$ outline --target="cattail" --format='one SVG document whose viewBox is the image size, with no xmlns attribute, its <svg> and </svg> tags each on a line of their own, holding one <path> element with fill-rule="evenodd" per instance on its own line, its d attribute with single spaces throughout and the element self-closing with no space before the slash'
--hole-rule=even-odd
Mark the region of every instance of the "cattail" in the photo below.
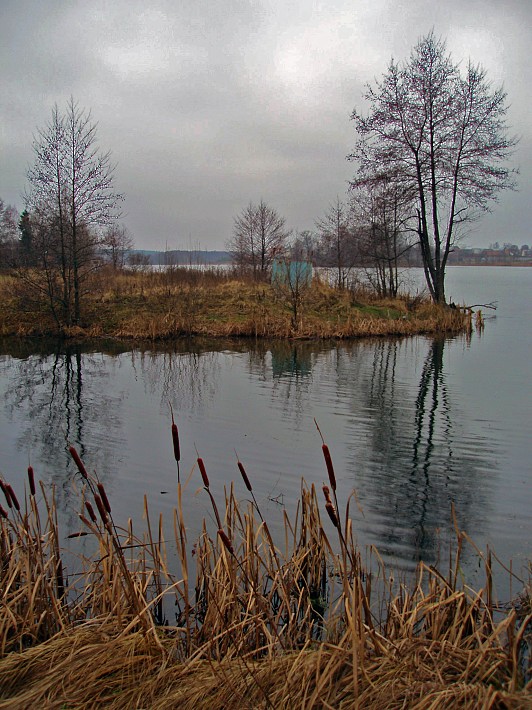
<svg viewBox="0 0 532 710">
<path fill-rule="evenodd" d="M 0 488 L 2 491 L 6 499 L 7 504 L 9 508 L 12 508 L 13 506 L 10 495 L 9 490 L 6 484 L 0 479 Z"/>
<path fill-rule="evenodd" d="M 331 520 L 336 528 L 339 528 L 339 523 L 334 505 L 329 501 L 327 501 L 325 505 L 325 507 Z"/>
<path fill-rule="evenodd" d="M 329 449 L 327 444 L 323 444 L 322 447 L 328 473 L 330 484 L 333 491 L 336 491 L 336 480 L 332 461 Z"/>
<path fill-rule="evenodd" d="M 30 490 L 30 495 L 35 496 L 36 491 L 35 487 L 34 474 L 33 467 L 30 465 L 27 470 Z"/>
<path fill-rule="evenodd" d="M 2 517 L 7 519 L 8 518 L 8 514 L 6 510 L 0 505 L 0 517 Z"/>
<path fill-rule="evenodd" d="M 209 488 L 209 481 L 204 463 L 202 458 L 198 457 L 197 461 L 205 488 Z"/>
<path fill-rule="evenodd" d="M 97 524 L 97 519 L 93 508 L 90 502 L 89 501 L 85 501 L 85 506 L 88 513 L 93 523 Z"/>
<path fill-rule="evenodd" d="M 234 555 L 234 549 L 229 538 L 223 529 L 218 529 L 218 534 L 224 545 L 231 554 Z"/>
<path fill-rule="evenodd" d="M 6 487 L 9 493 L 10 499 L 11 499 L 13 504 L 17 511 L 20 511 L 20 505 L 16 496 L 13 489 L 10 484 L 9 485 L 8 483 Z"/>
<path fill-rule="evenodd" d="M 172 421 L 171 429 L 172 433 L 173 446 L 174 452 L 174 457 L 176 462 L 179 463 L 180 459 L 180 446 L 178 429 L 176 424 Z"/>
<path fill-rule="evenodd" d="M 101 498 L 103 503 L 106 510 L 110 515 L 111 512 L 111 507 L 106 494 L 104 487 L 102 483 L 98 483 L 97 486 Z"/>
<path fill-rule="evenodd" d="M 83 478 L 88 479 L 88 475 L 84 465 L 80 458 L 80 457 L 74 446 L 70 446 L 69 451 L 79 471 Z"/>
<path fill-rule="evenodd" d="M 326 500 L 326 502 L 330 502 L 332 503 L 330 496 L 330 490 L 328 486 L 327 485 L 323 485 L 322 489 Z"/>
<path fill-rule="evenodd" d="M 242 477 L 247 489 L 251 492 L 252 491 L 252 487 L 244 467 L 242 463 L 238 460 L 238 467 L 240 471 Z"/>
<path fill-rule="evenodd" d="M 107 514 L 105 507 L 102 501 L 102 500 L 98 494 L 95 494 L 94 497 L 95 502 L 99 511 L 101 518 L 105 525 L 108 521 Z"/>
</svg>

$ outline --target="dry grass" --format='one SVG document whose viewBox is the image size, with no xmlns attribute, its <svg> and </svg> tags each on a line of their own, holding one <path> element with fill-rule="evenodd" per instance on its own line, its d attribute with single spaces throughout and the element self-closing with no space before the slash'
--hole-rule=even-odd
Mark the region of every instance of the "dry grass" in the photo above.
<svg viewBox="0 0 532 710">
<path fill-rule="evenodd" d="M 435 306 L 429 302 L 405 298 L 379 301 L 362 289 L 357 292 L 339 291 L 315 279 L 311 288 L 303 296 L 299 307 L 297 324 L 293 322 L 289 297 L 278 292 L 268 283 L 258 283 L 234 276 L 229 273 L 203 272 L 179 269 L 174 272 L 101 274 L 95 275 L 84 297 L 82 325 L 63 333 L 69 336 L 109 337 L 160 340 L 189 335 L 301 338 L 338 338 L 444 332 L 459 332 L 471 327 L 471 315 Z M 0 335 L 33 335 L 52 334 L 56 328 L 44 304 L 31 298 L 7 276 L 0 283 Z"/>
<path fill-rule="evenodd" d="M 183 510 L 189 486 L 178 482 L 173 541 L 162 540 L 162 521 L 153 526 L 146 506 L 147 530 L 141 538 L 135 536 L 130 522 L 124 531 L 116 526 L 104 487 L 86 471 L 75 450 L 71 449 L 83 486 L 79 534 L 90 534 L 95 552 L 85 560 L 85 574 L 71 582 L 68 578 L 68 562 L 78 539 L 70 539 L 70 553 L 60 547 L 53 492 L 36 489 L 30 470 L 26 499 L 20 503 L 7 482 L 1 482 L 7 508 L 0 509 L 0 707 L 11 708 L 426 708 L 530 708 L 531 676 L 524 648 L 530 641 L 531 613 L 529 591 L 516 603 L 500 610 L 494 603 L 491 554 L 478 557 L 486 572 L 485 588 L 474 591 L 460 582 L 462 550 L 468 536 L 456 528 L 456 544 L 446 571 L 419 565 L 416 582 L 409 587 L 392 582 L 376 554 L 374 564 L 365 569 L 357 548 L 348 505 L 340 517 L 333 464 L 326 444 L 322 445 L 329 482 L 323 492 L 327 523 L 322 522 L 317 492 L 303 484 L 295 521 L 285 520 L 284 545 L 275 545 L 253 495 L 253 485 L 240 461 L 239 468 L 253 504 L 240 505 L 230 487 L 220 510 L 211 492 L 207 472 L 200 458 L 197 465 L 219 529 L 211 532 L 206 525 L 193 549 L 187 538 Z M 174 454 L 179 469 L 180 447 L 173 427 Z M 164 620 L 167 608 L 176 609 L 175 624 Z M 178 563 L 170 569 L 168 549 L 176 550 Z"/>
</svg>

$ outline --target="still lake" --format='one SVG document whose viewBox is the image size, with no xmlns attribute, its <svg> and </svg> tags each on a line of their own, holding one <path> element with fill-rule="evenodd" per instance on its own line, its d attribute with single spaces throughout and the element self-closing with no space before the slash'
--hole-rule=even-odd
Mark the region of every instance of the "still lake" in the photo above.
<svg viewBox="0 0 532 710">
<path fill-rule="evenodd" d="M 425 337 L 310 343 L 188 340 L 160 347 L 135 348 L 115 343 L 73 345 L 4 339 L 0 344 L 0 473 L 22 494 L 28 462 L 32 464 L 39 479 L 55 483 L 64 535 L 79 529 L 78 500 L 71 484 L 78 474 L 67 454 L 67 444 L 76 445 L 89 469 L 96 471 L 107 488 L 116 521 L 125 523 L 130 516 L 142 526 L 143 494 L 147 494 L 152 516 L 162 513 L 168 518 L 175 503 L 176 471 L 170 434 L 170 403 L 180 431 L 182 480 L 193 474 L 186 491 L 186 513 L 192 541 L 203 516 L 209 514 L 198 471 L 192 469 L 198 453 L 204 458 L 215 496 L 222 502 L 224 487 L 234 480 L 237 496 L 245 500 L 247 491 L 238 476 L 235 451 L 245 465 L 262 509 L 276 523 L 284 507 L 293 512 L 302 480 L 321 486 L 326 477 L 316 419 L 333 455 L 341 502 L 355 490 L 361 508 L 351 507 L 360 546 L 376 545 L 386 560 L 411 571 L 418 560 L 437 563 L 450 529 L 450 505 L 454 501 L 459 522 L 482 550 L 488 544 L 521 575 L 532 556 L 532 451 L 531 420 L 532 268 L 456 267 L 448 269 L 447 294 L 456 303 L 476 304 L 498 301 L 498 311 L 485 310 L 484 332 L 444 339 Z M 472 562 L 468 577 L 473 581 L 478 566 Z M 407 278 L 419 279 L 419 273 L 411 269 Z"/>
</svg>

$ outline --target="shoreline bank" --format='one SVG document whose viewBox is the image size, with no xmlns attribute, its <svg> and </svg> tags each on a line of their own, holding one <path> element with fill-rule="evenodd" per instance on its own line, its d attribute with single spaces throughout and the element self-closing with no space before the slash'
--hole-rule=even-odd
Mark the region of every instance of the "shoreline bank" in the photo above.
<svg viewBox="0 0 532 710">
<path fill-rule="evenodd" d="M 267 283 L 252 283 L 205 273 L 189 273 L 178 281 L 174 274 L 153 273 L 149 274 L 119 274 L 108 280 L 95 283 L 93 289 L 84 295 L 79 325 L 64 325 L 69 321 L 59 317 L 57 309 L 54 317 L 49 302 L 30 298 L 18 282 L 4 278 L 0 286 L 0 335 L 21 337 L 108 338 L 135 340 L 164 341 L 189 336 L 300 339 L 345 339 L 378 336 L 406 336 L 410 335 L 465 332 L 471 325 L 471 316 L 458 310 L 435 305 L 424 297 L 377 298 L 363 289 L 356 291 L 338 290 L 317 281 L 308 290 L 296 295 L 277 289 Z"/>
</svg>

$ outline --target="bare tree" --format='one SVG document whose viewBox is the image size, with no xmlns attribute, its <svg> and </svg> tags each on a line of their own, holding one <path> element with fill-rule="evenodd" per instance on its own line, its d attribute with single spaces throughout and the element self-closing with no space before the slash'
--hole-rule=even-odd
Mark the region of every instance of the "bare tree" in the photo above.
<svg viewBox="0 0 532 710">
<path fill-rule="evenodd" d="M 112 222 L 122 196 L 114 192 L 113 185 L 114 166 L 110 161 L 110 153 L 99 153 L 96 139 L 96 124 L 92 123 L 90 112 L 82 111 L 71 97 L 64 114 L 60 114 L 58 107 L 54 107 L 51 120 L 44 129 L 39 130 L 34 141 L 35 162 L 28 172 L 27 207 L 39 226 L 40 237 L 37 241 L 41 252 L 37 255 L 41 268 L 54 270 L 45 279 L 61 282 L 61 296 L 53 306 L 56 318 L 61 317 L 61 323 L 68 326 L 80 322 L 83 283 L 95 265 L 100 237 L 99 230 Z"/>
<path fill-rule="evenodd" d="M 290 233 L 285 227 L 285 218 L 280 216 L 276 211 L 261 200 L 256 209 L 259 241 L 259 260 L 261 273 L 266 272 L 270 267 L 274 258 L 282 254 L 286 246 L 286 242 Z"/>
<path fill-rule="evenodd" d="M 361 265 L 365 268 L 368 279 L 378 295 L 382 297 L 396 297 L 399 290 L 399 261 L 412 247 L 411 235 L 405 230 L 405 223 L 407 219 L 410 200 L 393 176 L 383 175 L 358 183 L 353 187 L 351 204 L 353 225 L 355 235 L 357 252 Z"/>
<path fill-rule="evenodd" d="M 151 259 L 149 255 L 141 252 L 133 252 L 128 256 L 127 261 L 128 265 L 135 271 L 142 272 L 149 271 L 152 265 Z"/>
<path fill-rule="evenodd" d="M 381 81 L 368 86 L 365 96 L 370 108 L 366 117 L 355 110 L 352 115 L 359 138 L 349 159 L 358 161 L 358 180 L 385 173 L 392 173 L 401 178 L 405 192 L 412 193 L 412 210 L 410 227 L 417 236 L 420 245 L 428 288 L 435 302 L 445 303 L 445 269 L 450 250 L 462 224 L 478 217 L 496 197 L 500 190 L 514 187 L 514 172 L 505 165 L 518 140 L 508 136 L 506 95 L 502 88 L 493 88 L 483 69 L 470 63 L 463 74 L 447 52 L 445 42 L 436 39 L 432 31 L 415 46 L 408 61 L 402 64 L 392 61 Z"/>
<path fill-rule="evenodd" d="M 291 312 L 291 326 L 295 333 L 299 328 L 302 309 L 311 287 L 313 274 L 312 262 L 308 260 L 308 254 L 305 248 L 303 239 L 296 239 L 287 253 L 274 260 L 272 272 L 272 285 L 277 295 L 285 303 L 289 304 Z"/>
<path fill-rule="evenodd" d="M 31 217 L 27 210 L 24 210 L 20 217 L 18 228 L 20 233 L 19 246 L 19 251 L 17 260 L 17 264 L 23 263 L 27 266 L 35 266 L 32 222 Z"/>
<path fill-rule="evenodd" d="M 227 243 L 226 248 L 231 252 L 234 265 L 242 271 L 250 267 L 253 269 L 254 274 L 256 274 L 258 264 L 257 259 L 258 240 L 255 209 L 254 205 L 250 202 L 234 220 L 233 231 L 233 236 Z"/>
<path fill-rule="evenodd" d="M 101 243 L 101 248 L 102 252 L 110 263 L 115 271 L 122 269 L 125 265 L 128 254 L 134 244 L 133 239 L 125 226 L 121 225 L 113 224 L 104 231 Z"/>
<path fill-rule="evenodd" d="M 18 216 L 16 208 L 11 205 L 6 205 L 0 197 L 0 268 L 5 268 L 12 265 L 17 246 L 18 232 L 17 228 Z"/>
<path fill-rule="evenodd" d="M 235 218 L 232 238 L 227 242 L 227 248 L 232 254 L 234 264 L 243 269 L 251 267 L 255 276 L 264 274 L 270 269 L 273 259 L 284 252 L 289 233 L 285 227 L 285 219 L 279 215 L 276 211 L 261 200 L 257 206 L 251 203 Z"/>
<path fill-rule="evenodd" d="M 323 218 L 315 222 L 321 239 L 320 248 L 321 257 L 328 266 L 334 266 L 337 272 L 336 283 L 338 288 L 344 288 L 347 284 L 350 272 L 355 264 L 355 253 L 353 236 L 349 221 L 350 215 L 348 207 L 337 197 L 335 202 L 330 205 Z"/>
<path fill-rule="evenodd" d="M 308 230 L 304 230 L 297 233 L 290 247 L 290 254 L 293 259 L 297 255 L 297 258 L 314 264 L 319 255 L 320 249 L 320 240 L 318 235 Z"/>
</svg>

